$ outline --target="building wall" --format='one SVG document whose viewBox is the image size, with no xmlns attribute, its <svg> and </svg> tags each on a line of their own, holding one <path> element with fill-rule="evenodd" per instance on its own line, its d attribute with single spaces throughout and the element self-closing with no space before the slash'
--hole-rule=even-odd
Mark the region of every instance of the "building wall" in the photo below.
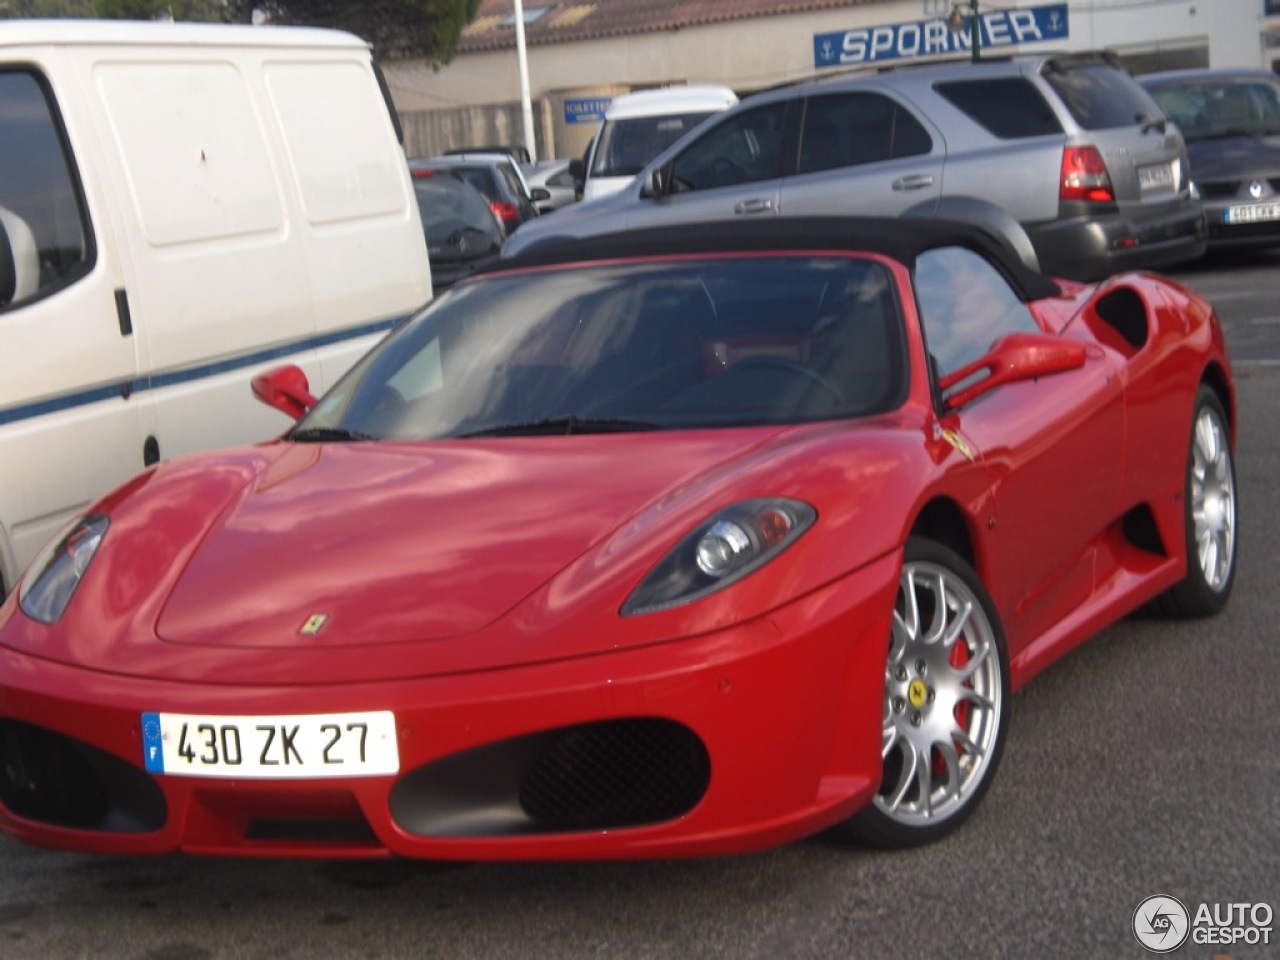
<svg viewBox="0 0 1280 960">
<path fill-rule="evenodd" d="M 565 123 L 564 99 L 669 84 L 701 82 L 726 84 L 742 94 L 831 72 L 815 68 L 814 35 L 941 18 L 951 10 L 951 0 L 885 0 L 832 10 L 741 20 L 658 33 L 526 48 L 531 98 L 535 103 L 537 156 L 580 156 L 595 127 L 591 123 Z M 1265 36 L 1280 44 L 1280 17 L 1265 17 L 1267 0 L 1069 0 L 1069 36 L 1061 41 L 1025 45 L 1024 50 L 1051 49 L 1071 51 L 1108 48 L 1132 59 L 1136 70 L 1195 63 L 1221 67 L 1269 67 L 1280 51 L 1266 49 Z M 450 65 L 436 72 L 414 61 L 383 64 L 396 107 L 424 137 L 414 148 L 418 154 L 474 143 L 483 130 L 466 133 L 453 122 L 434 125 L 410 118 L 419 111 L 446 111 L 457 118 L 473 107 L 492 107 L 504 117 L 519 117 L 520 84 L 515 49 L 459 54 Z M 1018 7 L 1039 7 L 1052 0 L 1002 0 L 989 8 L 996 12 Z M 518 123 L 503 127 L 504 135 L 523 129 Z"/>
</svg>

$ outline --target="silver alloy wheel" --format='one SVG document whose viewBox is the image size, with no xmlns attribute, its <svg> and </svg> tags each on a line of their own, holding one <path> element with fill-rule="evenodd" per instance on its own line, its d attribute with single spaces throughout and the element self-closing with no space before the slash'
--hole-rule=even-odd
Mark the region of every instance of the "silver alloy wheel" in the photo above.
<svg viewBox="0 0 1280 960">
<path fill-rule="evenodd" d="M 1222 591 L 1230 580 L 1234 558 L 1236 510 L 1234 483 L 1230 447 L 1222 421 L 1214 407 L 1206 405 L 1200 408 L 1193 433 L 1191 475 L 1191 512 L 1196 558 L 1206 586 L 1216 592 Z"/>
<path fill-rule="evenodd" d="M 940 564 L 909 561 L 902 572 L 887 665 L 882 748 L 884 771 L 881 788 L 873 803 L 889 819 L 908 827 L 929 827 L 958 813 L 977 794 L 995 753 L 1003 705 L 1002 664 L 993 628 L 981 601 L 960 576 Z"/>
</svg>

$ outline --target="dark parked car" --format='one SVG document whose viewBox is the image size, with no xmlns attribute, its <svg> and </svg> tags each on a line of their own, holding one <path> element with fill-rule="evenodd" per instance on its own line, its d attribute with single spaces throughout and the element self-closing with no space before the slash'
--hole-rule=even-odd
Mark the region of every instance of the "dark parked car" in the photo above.
<svg viewBox="0 0 1280 960">
<path fill-rule="evenodd" d="M 425 231 L 431 268 L 433 290 L 438 293 L 498 258 L 506 233 L 484 197 L 472 186 L 453 174 L 422 170 L 413 172 L 413 184 Z"/>
<path fill-rule="evenodd" d="M 491 208 L 503 225 L 508 237 L 522 224 L 539 215 L 535 204 L 550 199 L 550 193 L 542 188 L 530 190 L 517 163 L 507 154 L 491 153 L 487 154 L 454 155 L 410 160 L 410 172 L 420 172 L 424 170 L 451 171 L 480 191 L 487 199 Z"/>
<path fill-rule="evenodd" d="M 1223 70 L 1201 69 L 1151 74 L 1139 78 L 1170 118 L 1178 125 L 1187 143 L 1192 178 L 1198 188 L 1205 209 L 1211 247 L 1280 244 L 1280 79 L 1264 70 Z"/>
<path fill-rule="evenodd" d="M 1020 55 L 977 62 L 951 61 L 825 79 L 766 91 L 739 102 L 668 148 L 617 194 L 558 212 L 552 220 L 525 231 L 503 256 L 514 255 L 549 233 L 585 237 L 610 230 L 722 220 L 738 221 L 843 214 L 944 217 L 983 224 L 1006 236 L 1021 224 L 1024 260 L 1055 276 L 1090 281 L 1124 269 L 1158 268 L 1202 255 L 1205 246 L 1203 210 L 1191 190 L 1185 144 L 1144 88 L 1106 55 Z"/>
</svg>

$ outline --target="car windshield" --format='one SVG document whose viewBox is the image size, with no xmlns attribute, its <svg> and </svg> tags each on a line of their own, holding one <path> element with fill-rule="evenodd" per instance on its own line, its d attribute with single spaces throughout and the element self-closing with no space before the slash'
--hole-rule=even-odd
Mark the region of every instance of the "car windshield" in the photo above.
<svg viewBox="0 0 1280 960">
<path fill-rule="evenodd" d="M 460 285 L 436 300 L 357 364 L 296 427 L 296 438 L 407 440 L 707 428 L 790 423 L 863 416 L 896 407 L 906 387 L 901 316 L 890 273 L 882 263 L 869 257 L 770 255 L 613 263 L 498 274 Z"/>
<path fill-rule="evenodd" d="M 1189 79 L 1184 82 L 1163 84 L 1153 87 L 1152 94 L 1163 110 L 1179 127 L 1188 142 L 1237 136 L 1270 136 L 1280 134 L 1280 84 L 1267 79 L 1237 79 Z"/>
<path fill-rule="evenodd" d="M 602 127 L 590 174 L 594 176 L 635 176 L 653 159 L 710 115 L 711 110 L 684 114 L 626 118 L 608 120 Z"/>
</svg>

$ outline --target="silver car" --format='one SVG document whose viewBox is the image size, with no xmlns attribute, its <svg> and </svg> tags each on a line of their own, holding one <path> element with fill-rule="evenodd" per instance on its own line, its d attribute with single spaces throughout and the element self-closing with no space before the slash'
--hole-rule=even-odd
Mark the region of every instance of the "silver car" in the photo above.
<svg viewBox="0 0 1280 960">
<path fill-rule="evenodd" d="M 1053 276 L 1089 280 L 1124 269 L 1160 267 L 1200 256 L 1205 248 L 1205 217 L 1190 182 L 1185 142 L 1144 89 L 1111 59 L 1097 54 L 1019 56 L 978 62 L 952 61 L 814 81 L 753 95 L 678 142 L 649 164 L 621 194 L 577 205 L 526 228 L 503 251 L 512 256 L 548 235 L 585 236 L 608 230 L 697 221 L 856 214 L 944 217 L 988 224 L 1020 245 L 1023 258 Z"/>
</svg>

